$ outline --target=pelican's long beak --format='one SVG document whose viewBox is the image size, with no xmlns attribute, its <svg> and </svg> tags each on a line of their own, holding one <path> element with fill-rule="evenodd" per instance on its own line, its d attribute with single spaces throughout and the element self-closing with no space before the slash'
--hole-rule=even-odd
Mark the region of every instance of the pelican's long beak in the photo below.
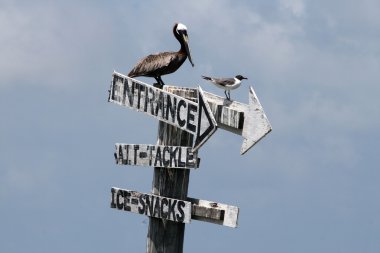
<svg viewBox="0 0 380 253">
<path fill-rule="evenodd" d="M 184 42 L 185 47 L 187 54 L 189 60 L 192 65 L 193 68 L 194 66 L 194 64 L 191 57 L 190 49 L 188 43 L 188 38 L 187 34 L 182 34 Z"/>
</svg>

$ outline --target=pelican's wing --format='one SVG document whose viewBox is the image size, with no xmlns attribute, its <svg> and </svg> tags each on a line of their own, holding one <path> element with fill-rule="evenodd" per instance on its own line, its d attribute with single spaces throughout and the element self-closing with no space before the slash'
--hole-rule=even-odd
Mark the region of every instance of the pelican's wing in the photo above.
<svg viewBox="0 0 380 253">
<path fill-rule="evenodd" d="M 175 56 L 172 52 L 162 52 L 164 53 L 152 54 L 147 56 L 139 61 L 136 65 L 130 72 L 128 76 L 132 77 L 141 76 L 151 76 L 153 77 L 157 75 L 154 73 L 160 73 L 162 68 L 166 68 L 170 63 Z"/>
</svg>

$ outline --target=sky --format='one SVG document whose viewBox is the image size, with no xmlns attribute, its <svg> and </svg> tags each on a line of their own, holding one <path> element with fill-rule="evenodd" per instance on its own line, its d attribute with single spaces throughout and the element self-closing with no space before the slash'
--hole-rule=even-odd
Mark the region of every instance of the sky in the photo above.
<svg viewBox="0 0 380 253">
<path fill-rule="evenodd" d="M 113 156 L 115 143 L 156 144 L 158 120 L 106 101 L 113 70 L 126 74 L 143 56 L 162 51 L 177 51 L 179 46 L 172 33 L 173 23 L 180 22 L 187 26 L 194 67 L 187 60 L 176 73 L 162 77 L 166 84 L 196 88 L 199 84 L 203 90 L 223 96 L 223 91 L 203 80 L 200 75 L 230 77 L 240 74 L 248 77 L 240 88 L 231 92 L 232 99 L 248 104 L 249 85 L 254 88 L 274 130 L 241 157 L 240 152 L 242 137 L 220 129 L 198 151 L 202 161 L 199 169 L 190 171 L 189 196 L 240 207 L 239 227 L 235 229 L 198 221 L 186 225 L 184 245 L 184 252 L 253 252 L 272 253 L 322 252 L 367 253 L 378 252 L 380 245 L 380 185 L 379 157 L 380 99 L 380 2 L 376 0 L 349 1 L 335 0 L 329 1 L 283 0 L 255 1 L 210 0 L 194 1 L 163 0 L 137 1 L 22 1 L 0 0 L 0 252 L 14 253 L 19 252 L 145 252 L 149 217 L 110 208 L 111 186 L 148 193 L 152 190 L 153 168 L 116 165 Z M 152 84 L 154 79 L 141 77 L 141 81 Z"/>
</svg>

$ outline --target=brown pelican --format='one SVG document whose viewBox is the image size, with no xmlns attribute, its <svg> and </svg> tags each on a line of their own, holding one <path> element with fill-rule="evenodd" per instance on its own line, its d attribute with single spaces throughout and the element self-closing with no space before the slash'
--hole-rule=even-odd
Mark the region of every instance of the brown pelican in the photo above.
<svg viewBox="0 0 380 253">
<path fill-rule="evenodd" d="M 230 90 L 236 89 L 241 85 L 241 81 L 244 79 L 249 79 L 241 75 L 238 75 L 233 78 L 217 78 L 205 76 L 202 76 L 202 78 L 211 82 L 214 84 L 218 87 L 223 89 L 227 99 L 230 100 Z"/>
<path fill-rule="evenodd" d="M 187 57 L 194 68 L 194 65 L 192 61 L 189 47 L 188 42 L 187 27 L 180 23 L 176 23 L 173 28 L 173 33 L 175 37 L 180 43 L 181 47 L 178 52 L 163 52 L 149 55 L 139 61 L 135 67 L 129 72 L 128 76 L 131 77 L 143 76 L 150 77 L 154 77 L 161 87 L 165 84 L 164 83 L 161 78 L 161 76 L 175 72 L 184 62 Z"/>
</svg>

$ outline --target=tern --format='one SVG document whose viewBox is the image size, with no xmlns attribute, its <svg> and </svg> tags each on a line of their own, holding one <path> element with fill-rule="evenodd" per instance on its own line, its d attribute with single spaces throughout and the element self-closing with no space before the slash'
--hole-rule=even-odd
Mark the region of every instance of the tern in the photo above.
<svg viewBox="0 0 380 253">
<path fill-rule="evenodd" d="M 236 89 L 241 86 L 241 81 L 244 79 L 249 79 L 241 75 L 237 75 L 233 78 L 219 78 L 204 76 L 202 76 L 202 78 L 211 82 L 218 87 L 225 90 L 224 91 L 224 92 L 226 96 L 227 100 L 231 100 L 230 97 L 230 90 Z"/>
</svg>

